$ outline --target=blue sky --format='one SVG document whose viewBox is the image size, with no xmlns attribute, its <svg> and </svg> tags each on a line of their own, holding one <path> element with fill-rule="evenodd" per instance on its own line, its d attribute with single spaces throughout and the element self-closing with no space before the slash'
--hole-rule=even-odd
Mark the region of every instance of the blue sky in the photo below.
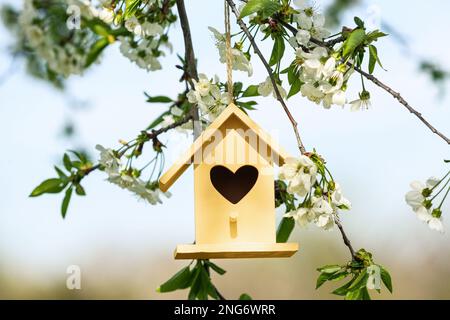
<svg viewBox="0 0 450 320">
<path fill-rule="evenodd" d="M 173 186 L 173 196 L 162 205 L 153 207 L 139 201 L 133 196 L 104 181 L 104 175 L 99 172 L 86 179 L 87 198 L 74 198 L 65 221 L 61 219 L 59 212 L 61 195 L 31 199 L 26 196 L 38 183 L 53 174 L 52 165 L 58 162 L 64 150 L 79 145 L 87 146 L 93 155 L 95 144 L 116 147 L 118 139 L 131 139 L 156 116 L 163 111 L 163 106 L 146 104 L 143 91 L 175 97 L 182 85 L 177 82 L 176 55 L 163 59 L 164 72 L 147 73 L 127 61 L 114 45 L 103 57 L 101 64 L 92 68 L 85 76 L 71 78 L 66 96 L 26 76 L 22 66 L 0 89 L 0 115 L 2 139 L 0 186 L 0 265 L 14 277 L 45 281 L 49 277 L 63 277 L 67 266 L 73 263 L 88 267 L 94 260 L 97 268 L 114 268 L 145 256 L 150 267 L 163 264 L 168 266 L 149 282 L 150 287 L 167 278 L 184 263 L 172 261 L 172 251 L 176 244 L 192 242 L 194 235 L 192 172 L 186 174 Z M 368 247 L 386 265 L 422 264 L 432 257 L 437 267 L 444 268 L 449 262 L 449 236 L 434 233 L 416 219 L 403 200 L 410 181 L 443 174 L 446 168 L 441 160 L 450 157 L 447 145 L 429 131 L 402 106 L 384 92 L 370 84 L 369 88 L 372 94 L 372 109 L 366 112 L 353 113 L 339 108 L 324 110 L 299 97 L 289 100 L 288 104 L 298 122 L 306 147 L 315 148 L 327 159 L 328 165 L 353 204 L 353 210 L 342 217 L 347 230 L 357 247 Z M 450 136 L 450 110 L 448 97 L 441 98 L 425 76 L 418 73 L 417 56 L 429 57 L 450 69 L 448 41 L 443 40 L 450 25 L 447 15 L 450 10 L 450 3 L 436 0 L 414 5 L 405 0 L 365 2 L 347 14 L 345 24 L 350 26 L 354 15 L 364 17 L 370 4 L 380 6 L 382 18 L 404 34 L 414 54 L 401 49 L 391 37 L 381 40 L 377 48 L 388 73 L 379 69 L 375 74 L 397 90 L 435 126 Z M 212 76 L 217 73 L 224 80 L 225 67 L 218 62 L 218 57 L 208 25 L 222 29 L 223 14 L 222 1 L 188 1 L 187 5 L 200 71 Z M 295 140 L 286 117 L 275 100 L 265 98 L 251 115 L 265 130 L 278 132 L 281 144 L 293 154 L 297 153 Z M 339 257 L 344 261 L 348 258 L 337 232 L 324 233 L 311 228 L 305 231 L 297 229 L 294 237 L 318 264 L 328 264 L 327 259 L 313 256 L 312 251 L 315 246 L 338 248 Z M 0 71 L 8 68 L 10 59 L 5 50 L 12 40 L 4 28 L 0 26 Z M 69 118 L 75 121 L 78 130 L 77 143 L 66 141 L 59 136 L 62 123 Z M 255 71 L 251 80 L 245 74 L 235 72 L 234 79 L 257 84 L 266 78 L 264 70 L 256 57 L 252 60 Z M 189 145 L 190 137 L 169 134 L 162 139 L 179 152 Z M 171 32 L 175 52 L 183 52 L 181 31 L 178 26 Z M 67 95 L 86 102 L 86 108 L 70 107 Z M 239 269 L 239 262 L 225 262 L 231 271 Z M 356 78 L 350 90 L 355 98 L 359 85 Z M 292 259 L 302 264 L 302 250 Z M 415 277 L 416 267 L 405 271 L 411 277 Z M 444 207 L 444 214 L 450 214 L 449 204 Z M 253 284 L 259 281 L 248 274 Z M 281 265 L 289 270 L 288 261 Z M 448 218 L 444 225 L 450 229 Z M 1 5 L 10 1 L 0 0 Z"/>
</svg>

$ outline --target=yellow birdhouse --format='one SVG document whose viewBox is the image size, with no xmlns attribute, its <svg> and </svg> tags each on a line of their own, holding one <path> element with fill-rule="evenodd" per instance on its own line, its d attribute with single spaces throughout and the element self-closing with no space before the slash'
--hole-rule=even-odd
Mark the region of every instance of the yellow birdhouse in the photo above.
<svg viewBox="0 0 450 320">
<path fill-rule="evenodd" d="M 159 182 L 161 191 L 167 191 L 191 164 L 194 166 L 195 220 L 195 244 L 185 245 L 178 245 L 175 251 L 175 259 L 243 258 L 290 257 L 298 250 L 298 243 L 276 243 L 274 176 L 274 164 L 281 166 L 288 156 L 262 129 L 234 104 L 230 104 L 221 114 L 195 141 L 184 155 L 161 177 Z"/>
</svg>

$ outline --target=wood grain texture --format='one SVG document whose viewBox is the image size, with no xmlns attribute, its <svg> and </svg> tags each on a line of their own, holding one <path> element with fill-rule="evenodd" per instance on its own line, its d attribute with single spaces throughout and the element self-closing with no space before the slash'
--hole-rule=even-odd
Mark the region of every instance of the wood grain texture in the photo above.
<svg viewBox="0 0 450 320">
<path fill-rule="evenodd" d="M 299 247 L 298 243 L 236 243 L 232 244 L 210 244 L 178 245 L 174 253 L 175 259 L 231 259 L 254 258 L 287 258 L 292 256 L 298 251 Z"/>
</svg>

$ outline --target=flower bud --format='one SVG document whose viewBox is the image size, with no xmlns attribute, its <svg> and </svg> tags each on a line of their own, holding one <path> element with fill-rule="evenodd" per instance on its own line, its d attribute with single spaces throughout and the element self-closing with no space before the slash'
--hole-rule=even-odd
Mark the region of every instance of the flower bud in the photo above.
<svg viewBox="0 0 450 320">
<path fill-rule="evenodd" d="M 432 206 L 432 204 L 431 200 L 426 200 L 422 203 L 423 205 L 426 209 L 430 209 Z"/>
<path fill-rule="evenodd" d="M 428 188 L 424 189 L 423 188 L 422 194 L 425 198 L 429 197 L 432 193 L 432 192 L 433 191 Z"/>
<path fill-rule="evenodd" d="M 437 208 L 432 211 L 432 216 L 435 218 L 439 218 L 437 219 L 441 218 L 442 214 L 442 213 L 441 209 Z"/>
</svg>

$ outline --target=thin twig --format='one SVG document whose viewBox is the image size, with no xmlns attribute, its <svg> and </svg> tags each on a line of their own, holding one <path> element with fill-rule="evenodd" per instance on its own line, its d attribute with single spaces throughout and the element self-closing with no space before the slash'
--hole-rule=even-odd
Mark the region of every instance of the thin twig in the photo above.
<svg viewBox="0 0 450 320">
<path fill-rule="evenodd" d="M 165 127 L 161 128 L 157 130 L 153 130 L 149 132 L 147 132 L 147 136 L 149 140 L 155 139 L 156 138 L 160 135 L 185 124 L 192 120 L 192 115 L 188 114 L 190 115 L 187 115 L 182 119 L 171 124 Z M 84 171 L 84 175 L 86 176 L 93 172 L 93 171 L 97 170 L 101 168 L 101 164 L 97 164 L 97 165 L 91 167 L 85 170 Z"/>
<path fill-rule="evenodd" d="M 262 62 L 270 77 L 275 94 L 277 99 L 283 108 L 289 119 L 291 123 L 296 136 L 297 142 L 299 149 L 302 154 L 306 153 L 306 150 L 303 144 L 298 128 L 298 124 L 290 112 L 280 93 L 275 77 L 270 66 L 257 45 L 253 36 L 249 31 L 244 21 L 240 18 L 239 13 L 236 7 L 234 2 L 231 0 L 227 0 L 228 5 L 229 5 L 236 17 L 238 23 L 242 30 L 246 35 L 250 41 L 255 53 L 256 53 Z"/>
<path fill-rule="evenodd" d="M 351 67 L 355 69 L 354 70 L 373 83 L 387 92 L 400 102 L 399 103 L 405 107 L 408 111 L 414 115 L 434 133 L 444 140 L 448 144 L 450 144 L 450 139 L 441 132 L 434 127 L 430 122 L 423 117 L 423 115 L 414 108 L 405 100 L 401 94 L 390 87 L 374 76 L 353 65 L 349 63 L 347 64 Z M 312 38 L 310 41 L 317 45 L 325 47 L 329 49 L 336 44 L 335 40 L 341 41 L 341 38 L 337 38 L 337 39 L 325 42 Z M 276 20 L 278 21 L 295 35 L 297 33 L 297 29 L 289 24 L 280 20 Z"/>
<path fill-rule="evenodd" d="M 399 92 L 397 92 L 374 76 L 354 66 L 355 71 L 359 73 L 379 87 L 386 91 L 396 99 L 411 113 L 414 115 L 434 133 L 440 137 L 450 145 L 450 139 L 438 130 L 425 119 L 422 114 L 412 107 L 402 96 Z"/>
<path fill-rule="evenodd" d="M 335 222 L 342 236 L 343 241 L 345 245 L 349 249 L 352 259 L 355 260 L 356 258 L 355 252 L 347 235 L 340 221 L 338 216 L 335 217 Z M 295 35 L 297 33 L 297 29 L 296 29 L 292 26 L 280 20 L 276 20 L 278 21 Z M 313 39 L 311 39 L 312 42 L 318 45 L 327 47 L 327 43 L 324 42 L 319 40 Z"/>
<path fill-rule="evenodd" d="M 185 61 L 189 77 L 188 81 L 193 89 L 194 85 L 192 79 L 198 80 L 198 74 L 196 64 L 196 60 L 192 42 L 192 38 L 190 30 L 189 22 L 186 11 L 184 0 L 177 0 L 176 3 L 182 29 L 185 47 Z M 201 135 L 201 125 L 199 119 L 199 113 L 197 105 L 193 105 L 191 110 L 192 114 L 194 136 L 194 140 Z"/>
<path fill-rule="evenodd" d="M 335 222 L 339 229 L 344 243 L 348 248 L 350 252 L 353 259 L 354 260 L 356 260 L 356 257 L 355 252 L 348 237 L 347 236 L 342 225 L 338 216 L 335 216 Z"/>
<path fill-rule="evenodd" d="M 147 133 L 147 137 L 150 139 L 153 139 L 157 137 L 161 134 L 181 126 L 192 120 L 192 115 L 189 114 L 184 117 L 184 118 L 169 125 L 165 127 L 161 128 L 157 130 L 151 130 L 153 131 Z"/>
</svg>

